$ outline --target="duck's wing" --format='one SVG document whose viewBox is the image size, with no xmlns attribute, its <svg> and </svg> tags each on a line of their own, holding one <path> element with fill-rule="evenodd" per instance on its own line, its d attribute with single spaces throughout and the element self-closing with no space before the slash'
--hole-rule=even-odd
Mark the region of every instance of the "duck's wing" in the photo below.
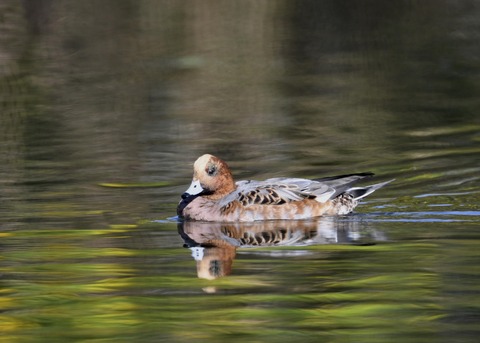
<svg viewBox="0 0 480 343">
<path fill-rule="evenodd" d="M 335 189 L 324 183 L 306 179 L 292 178 L 274 178 L 263 181 L 256 181 L 252 180 L 244 181 L 240 181 L 236 183 L 237 187 L 235 191 L 229 194 L 221 200 L 220 205 L 223 207 L 235 201 L 245 206 L 256 205 L 278 205 L 301 200 L 308 198 L 314 199 L 320 202 L 325 202 L 331 198 L 335 193 Z"/>
<path fill-rule="evenodd" d="M 296 201 L 300 201 L 307 198 L 315 200 L 322 203 L 334 198 L 343 193 L 349 193 L 355 199 L 361 199 L 389 182 L 363 187 L 353 187 L 351 186 L 360 180 L 373 176 L 373 173 L 360 173 L 321 178 L 312 180 L 299 178 L 273 178 L 262 181 L 256 181 L 252 180 L 240 181 L 236 183 L 237 187 L 235 191 L 229 194 L 219 202 L 222 207 L 236 201 L 244 206 L 257 205 L 278 205 Z"/>
</svg>

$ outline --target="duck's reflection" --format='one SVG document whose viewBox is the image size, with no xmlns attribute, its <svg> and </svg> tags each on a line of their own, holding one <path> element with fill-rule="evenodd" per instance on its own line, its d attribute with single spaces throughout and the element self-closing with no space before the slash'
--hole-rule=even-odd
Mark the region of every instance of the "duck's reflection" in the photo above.
<svg viewBox="0 0 480 343">
<path fill-rule="evenodd" d="M 382 234 L 374 230 L 362 228 L 361 221 L 340 221 L 333 218 L 324 218 L 316 220 L 300 221 L 274 221 L 247 223 L 182 222 L 178 223 L 178 232 L 185 242 L 184 247 L 189 248 L 197 264 L 197 274 L 199 278 L 213 279 L 231 274 L 233 262 L 236 255 L 236 250 L 241 247 L 312 245 L 314 244 L 353 243 L 368 244 L 385 239 Z"/>
</svg>

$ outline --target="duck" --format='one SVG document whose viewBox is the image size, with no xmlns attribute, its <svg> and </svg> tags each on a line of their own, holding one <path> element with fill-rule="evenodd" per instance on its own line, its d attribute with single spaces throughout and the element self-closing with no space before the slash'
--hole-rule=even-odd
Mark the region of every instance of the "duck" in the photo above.
<svg viewBox="0 0 480 343">
<path fill-rule="evenodd" d="M 359 181 L 374 175 L 370 172 L 342 175 L 312 179 L 281 177 L 267 179 L 262 181 L 250 180 L 235 181 L 227 163 L 221 159 L 210 154 L 204 154 L 195 161 L 193 167 L 193 178 L 189 187 L 182 195 L 177 207 L 177 216 L 184 221 L 231 222 L 250 222 L 270 220 L 301 220 L 324 216 L 343 215 L 351 213 L 360 200 L 394 180 L 361 187 L 352 186 Z"/>
</svg>

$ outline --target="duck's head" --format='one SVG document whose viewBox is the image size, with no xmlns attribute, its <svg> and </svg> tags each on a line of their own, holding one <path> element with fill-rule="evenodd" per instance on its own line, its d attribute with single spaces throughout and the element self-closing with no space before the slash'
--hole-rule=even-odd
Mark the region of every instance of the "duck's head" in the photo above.
<svg viewBox="0 0 480 343">
<path fill-rule="evenodd" d="M 192 197 L 203 196 L 212 200 L 217 200 L 234 191 L 236 187 L 229 167 L 226 162 L 225 162 L 219 158 L 209 154 L 204 154 L 195 161 L 194 166 L 193 180 L 189 188 L 182 195 L 182 199 L 188 199 Z"/>
</svg>

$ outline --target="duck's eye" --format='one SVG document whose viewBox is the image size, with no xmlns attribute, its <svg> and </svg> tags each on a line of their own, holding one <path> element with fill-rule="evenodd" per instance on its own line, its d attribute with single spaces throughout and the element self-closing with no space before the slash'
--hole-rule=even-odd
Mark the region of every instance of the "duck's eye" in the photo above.
<svg viewBox="0 0 480 343">
<path fill-rule="evenodd" d="M 216 166 L 212 164 L 207 167 L 206 171 L 209 176 L 214 176 L 216 174 L 217 170 Z"/>
</svg>

